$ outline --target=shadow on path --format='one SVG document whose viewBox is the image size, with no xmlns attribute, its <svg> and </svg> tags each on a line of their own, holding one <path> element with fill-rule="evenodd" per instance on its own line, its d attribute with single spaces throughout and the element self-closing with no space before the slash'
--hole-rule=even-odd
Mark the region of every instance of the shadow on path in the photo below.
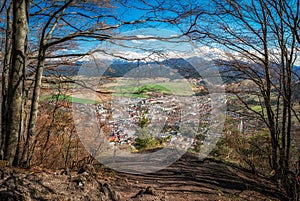
<svg viewBox="0 0 300 201">
<path fill-rule="evenodd" d="M 256 192 L 272 199 L 272 198 L 280 200 L 287 200 L 287 197 L 283 193 L 279 191 L 273 183 L 264 178 L 254 175 L 246 170 L 218 161 L 211 159 L 206 159 L 203 161 L 199 161 L 195 155 L 187 154 L 167 168 L 154 173 L 136 175 L 125 173 L 117 173 L 118 176 L 125 177 L 133 181 L 139 181 L 140 184 L 149 185 L 154 185 L 157 190 L 165 191 L 170 193 L 175 192 L 186 192 L 201 194 L 219 194 L 220 192 L 224 194 L 236 195 L 237 196 L 246 191 Z"/>
</svg>

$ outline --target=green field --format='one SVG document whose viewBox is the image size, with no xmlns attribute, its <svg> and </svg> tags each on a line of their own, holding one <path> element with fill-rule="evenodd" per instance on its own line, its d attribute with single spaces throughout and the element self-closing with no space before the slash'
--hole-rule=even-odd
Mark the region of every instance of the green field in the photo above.
<svg viewBox="0 0 300 201">
<path fill-rule="evenodd" d="M 68 101 L 74 103 L 91 104 L 95 104 L 99 103 L 98 101 L 89 99 L 79 98 L 68 95 L 62 94 L 58 95 L 47 95 L 42 97 L 41 100 L 55 101 L 56 100 L 63 100 Z"/>
<path fill-rule="evenodd" d="M 138 84 L 131 81 L 117 83 L 120 85 L 113 87 L 109 88 L 115 91 L 113 95 L 115 96 L 134 97 L 139 97 L 143 98 L 147 97 L 147 93 L 149 92 L 153 92 L 160 93 L 167 95 L 189 96 L 195 95 L 192 89 L 192 85 L 187 82 L 182 81 L 178 82 L 162 82 L 152 83 L 146 80 L 147 81 L 142 81 Z"/>
<path fill-rule="evenodd" d="M 262 107 L 259 105 L 255 105 L 257 106 L 252 106 L 251 109 L 256 112 L 261 112 L 262 111 Z"/>
</svg>

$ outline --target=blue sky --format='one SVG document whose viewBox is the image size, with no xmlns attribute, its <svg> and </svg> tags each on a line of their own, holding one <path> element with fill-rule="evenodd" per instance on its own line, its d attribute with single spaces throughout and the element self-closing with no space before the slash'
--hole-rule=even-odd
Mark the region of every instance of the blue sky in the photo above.
<svg viewBox="0 0 300 201">
<path fill-rule="evenodd" d="M 116 16 L 123 21 L 129 22 L 141 19 L 145 20 L 147 19 L 156 20 L 154 19 L 162 20 L 170 16 L 172 17 L 176 16 L 176 11 L 183 12 L 192 8 L 200 9 L 202 8 L 206 8 L 211 0 L 187 0 L 183 1 L 179 0 L 155 0 L 145 1 L 142 5 L 140 0 L 126 0 L 126 6 L 119 2 L 113 4 L 114 7 L 110 9 L 108 13 Z M 128 46 L 137 47 L 141 46 L 149 49 L 153 48 L 153 49 L 157 48 L 158 51 L 170 49 L 174 51 L 185 52 L 192 51 L 191 44 L 185 43 L 187 44 L 182 43 L 178 44 L 163 42 L 159 41 L 142 39 L 144 37 L 158 36 L 161 37 L 168 37 L 178 35 L 182 33 L 180 29 L 187 29 L 188 27 L 183 23 L 180 28 L 176 24 L 162 23 L 157 21 L 153 22 L 149 22 L 138 24 L 126 25 L 114 30 L 112 35 L 116 34 L 129 36 L 127 35 L 137 36 L 136 40 L 134 39 L 126 41 L 122 41 L 123 45 Z M 94 42 L 79 41 L 79 48 L 70 50 L 66 49 L 70 53 L 79 52 L 77 51 L 83 52 L 94 49 L 98 47 L 106 48 L 108 47 L 114 50 L 118 50 L 129 51 L 128 48 L 110 44 L 110 42 L 101 42 L 95 39 Z M 217 47 L 214 50 L 203 45 L 200 45 L 201 51 L 211 55 L 220 53 Z M 185 19 L 187 24 L 192 22 L 195 15 L 187 15 Z M 114 25 L 119 22 L 110 18 L 106 18 L 106 23 Z M 200 26 L 207 25 L 211 24 L 204 24 L 205 19 L 200 19 L 199 22 Z M 232 27 L 236 29 L 240 27 L 233 21 Z M 152 6 L 157 8 L 160 7 L 157 12 L 153 12 Z M 138 48 L 136 48 L 135 52 L 139 52 Z M 299 59 L 296 65 L 300 65 Z M 116 40 L 112 42 L 121 42 Z M 164 7 L 169 9 L 163 9 Z M 76 20 L 80 21 L 80 18 Z M 119 1 L 125 2 L 124 0 Z M 211 49 L 211 53 L 209 53 Z"/>
<path fill-rule="evenodd" d="M 126 5 L 119 3 L 113 3 L 114 8 L 111 11 L 113 15 L 117 16 L 120 20 L 128 22 L 139 20 L 145 20 L 151 18 L 152 20 L 156 17 L 155 14 L 162 15 L 161 13 L 153 13 L 153 8 L 149 5 L 156 6 L 160 4 L 155 0 L 148 1 L 144 4 L 138 3 L 142 1 L 131 0 L 126 2 Z M 115 34 L 120 35 L 133 35 L 143 36 L 169 37 L 172 35 L 180 34 L 180 31 L 177 26 L 169 23 L 163 23 L 156 21 L 152 22 L 148 21 L 145 23 L 140 23 L 129 25 L 125 25 L 115 30 Z M 102 44 L 99 41 L 95 40 L 95 43 L 90 43 L 82 42 L 80 50 L 85 50 L 91 48 L 93 49 Z M 108 19 L 107 23 L 112 25 L 119 24 L 120 22 L 112 19 Z M 171 12 L 162 11 L 165 15 L 162 16 L 166 17 L 170 15 L 175 15 Z M 128 43 L 134 42 L 134 40 L 129 40 Z M 166 1 L 170 3 L 172 1 Z"/>
</svg>

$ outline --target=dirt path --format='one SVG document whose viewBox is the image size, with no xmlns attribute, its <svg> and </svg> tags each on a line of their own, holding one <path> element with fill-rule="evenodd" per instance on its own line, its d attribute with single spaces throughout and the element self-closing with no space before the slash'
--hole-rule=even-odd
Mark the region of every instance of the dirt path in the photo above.
<svg viewBox="0 0 300 201">
<path fill-rule="evenodd" d="M 24 200 L 29 201 L 33 200 L 58 201 L 62 200 L 77 201 L 107 201 L 111 200 L 116 201 L 187 201 L 200 200 L 215 201 L 235 201 L 239 200 L 242 201 L 253 200 L 257 201 L 264 200 L 286 200 L 283 194 L 275 188 L 273 184 L 265 179 L 255 176 L 248 172 L 239 168 L 210 159 L 199 161 L 196 156 L 189 154 L 185 154 L 180 160 L 163 170 L 150 174 L 144 174 L 136 175 L 112 171 L 104 168 L 100 171 L 95 171 L 94 167 L 90 165 L 86 165 L 77 172 L 70 172 L 41 169 L 33 169 L 27 170 L 9 167 L 0 168 L 0 201 L 15 200 L 15 201 Z"/>
<path fill-rule="evenodd" d="M 124 200 L 166 200 L 175 201 L 206 200 L 210 201 L 217 200 L 270 200 L 285 200 L 284 195 L 277 190 L 273 184 L 265 179 L 256 176 L 246 171 L 211 159 L 207 159 L 203 161 L 199 161 L 195 156 L 189 155 L 190 156 L 185 156 L 175 163 L 167 168 L 158 172 L 150 174 L 132 175 L 121 173 L 116 174 L 117 179 L 112 186 L 114 186 L 115 190 L 121 193 Z M 144 194 L 133 198 L 140 190 L 144 189 L 150 185 L 155 191 L 155 195 Z"/>
</svg>

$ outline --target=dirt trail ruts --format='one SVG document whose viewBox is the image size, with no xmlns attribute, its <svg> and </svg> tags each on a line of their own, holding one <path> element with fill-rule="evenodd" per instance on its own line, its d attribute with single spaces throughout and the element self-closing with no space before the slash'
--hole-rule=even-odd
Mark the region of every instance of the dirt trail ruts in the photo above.
<svg viewBox="0 0 300 201">
<path fill-rule="evenodd" d="M 257 201 L 264 200 L 268 201 L 273 200 L 282 201 L 287 199 L 283 193 L 276 189 L 275 185 L 266 179 L 252 174 L 248 171 L 226 163 L 226 164 L 213 159 L 198 160 L 197 156 L 190 154 L 186 154 L 170 166 L 157 172 L 149 174 L 131 174 L 118 172 L 105 168 L 96 169 L 90 165 L 85 165 L 77 171 L 68 171 L 40 169 L 21 169 L 10 167 L 2 167 L 0 170 L 0 201 L 15 200 L 33 200 L 61 201 L 59 200 L 82 201 L 88 200 L 95 201 L 107 201 L 111 200 L 118 201 L 191 201 L 195 200 L 218 201 L 242 201 L 253 200 Z M 129 162 L 124 161 L 124 165 Z"/>
<path fill-rule="evenodd" d="M 286 200 L 285 195 L 278 190 L 275 185 L 266 179 L 254 175 L 246 170 L 237 167 L 232 165 L 225 164 L 219 161 L 212 159 L 206 159 L 203 161 L 199 161 L 197 157 L 191 154 L 187 154 L 175 163 L 163 170 L 149 174 L 138 174 L 116 173 L 116 179 L 113 185 L 116 191 L 121 193 L 124 200 L 164 200 L 177 201 L 205 200 L 209 201 L 218 200 L 253 200 L 257 201 L 262 200 Z M 144 189 L 150 185 L 155 191 L 155 195 L 150 195 L 144 194 L 139 196 L 135 196 L 140 190 Z"/>
</svg>

